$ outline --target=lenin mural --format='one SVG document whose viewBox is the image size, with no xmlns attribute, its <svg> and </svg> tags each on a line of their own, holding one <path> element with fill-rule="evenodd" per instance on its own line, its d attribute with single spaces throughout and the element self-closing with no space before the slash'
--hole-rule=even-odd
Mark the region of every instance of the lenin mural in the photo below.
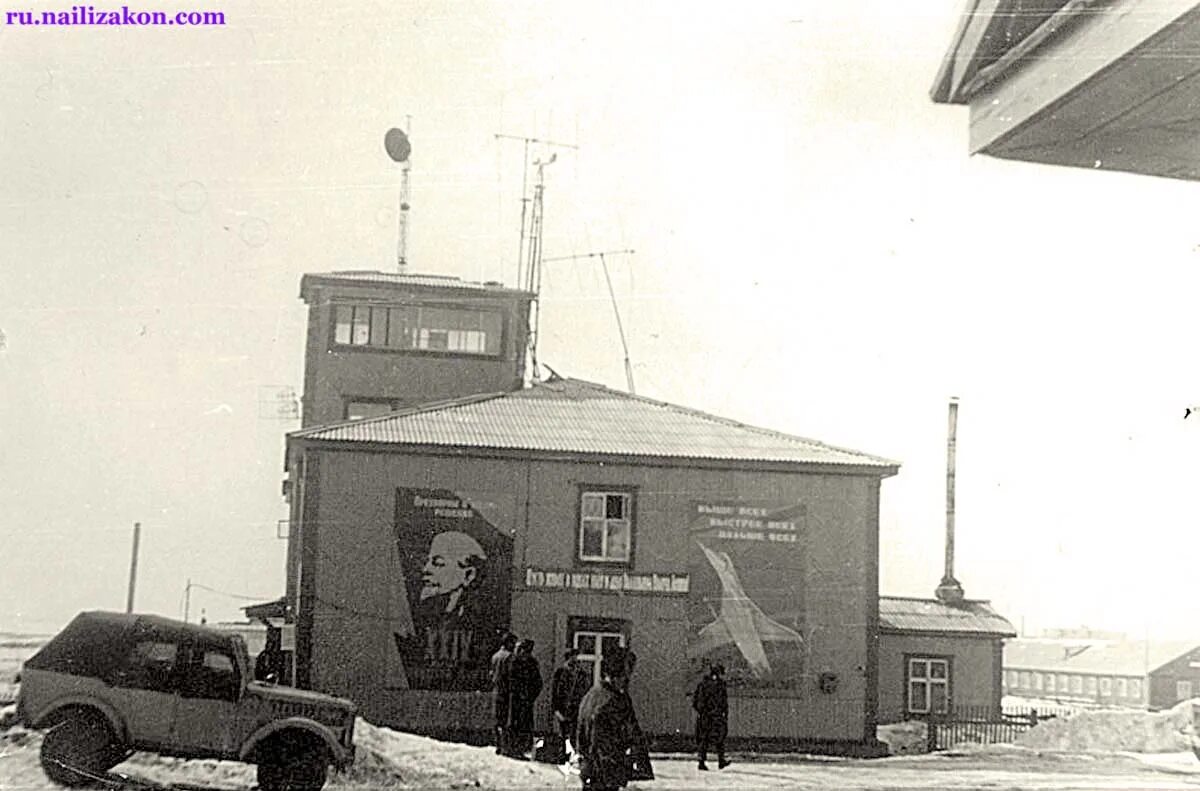
<svg viewBox="0 0 1200 791">
<path fill-rule="evenodd" d="M 393 647 L 389 651 L 387 687 L 452 691 L 485 690 L 489 688 L 489 660 L 497 632 L 506 630 L 510 624 L 512 538 L 495 527 L 467 501 L 452 491 L 437 489 L 401 488 L 397 490 L 392 586 L 389 597 L 389 629 Z"/>
<path fill-rule="evenodd" d="M 740 501 L 694 503 L 691 526 L 689 616 L 691 631 L 688 650 L 690 669 L 696 676 L 715 663 L 723 664 L 730 691 L 762 689 L 776 692 L 799 688 L 805 670 L 804 605 L 805 595 L 804 532 L 806 510 L 804 505 Z"/>
</svg>

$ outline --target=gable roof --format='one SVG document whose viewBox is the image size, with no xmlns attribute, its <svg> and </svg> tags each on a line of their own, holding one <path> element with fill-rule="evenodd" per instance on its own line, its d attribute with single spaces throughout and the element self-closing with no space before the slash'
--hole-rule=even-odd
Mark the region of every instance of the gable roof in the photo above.
<svg viewBox="0 0 1200 791">
<path fill-rule="evenodd" d="M 935 599 L 927 599 L 881 596 L 879 602 L 879 627 L 881 632 L 928 633 L 954 633 L 978 636 L 1015 637 L 1016 632 L 1011 623 L 993 610 L 987 601 L 967 600 L 951 605 Z"/>
<path fill-rule="evenodd" d="M 866 468 L 882 476 L 896 474 L 898 462 L 763 428 L 754 427 L 706 413 L 610 389 L 597 384 L 574 379 L 554 378 L 518 391 L 481 395 L 430 405 L 373 418 L 345 422 L 294 432 L 288 438 L 324 441 L 465 448 L 751 462 L 776 462 Z"/>
<path fill-rule="evenodd" d="M 1071 673 L 1141 676 L 1154 671 L 1192 651 L 1200 649 L 1200 641 L 1124 641 L 1098 642 L 1053 640 L 1029 638 L 1010 641 L 1005 645 L 1003 665 L 1006 669 L 1024 669 Z"/>
</svg>

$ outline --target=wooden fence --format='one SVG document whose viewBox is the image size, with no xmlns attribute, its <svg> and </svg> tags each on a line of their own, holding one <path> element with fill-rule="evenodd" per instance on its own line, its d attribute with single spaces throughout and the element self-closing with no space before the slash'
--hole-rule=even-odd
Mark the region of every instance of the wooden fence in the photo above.
<svg viewBox="0 0 1200 791">
<path fill-rule="evenodd" d="M 1011 743 L 1021 734 L 1046 720 L 1068 716 L 1073 712 L 1069 709 L 1057 709 L 1026 707 L 1007 707 L 998 712 L 990 707 L 958 707 L 952 713 L 927 719 L 929 751 L 942 750 L 965 744 L 988 744 Z"/>
</svg>

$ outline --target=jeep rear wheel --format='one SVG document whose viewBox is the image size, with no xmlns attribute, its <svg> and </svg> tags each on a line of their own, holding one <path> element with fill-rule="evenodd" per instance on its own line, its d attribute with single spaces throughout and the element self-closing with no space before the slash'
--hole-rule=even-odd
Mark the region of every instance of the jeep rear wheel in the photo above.
<svg viewBox="0 0 1200 791">
<path fill-rule="evenodd" d="M 319 791 L 325 784 L 329 762 L 326 746 L 309 739 L 279 739 L 259 761 L 257 769 L 258 784 L 261 791 Z"/>
<path fill-rule="evenodd" d="M 74 709 L 57 718 L 50 727 L 43 740 L 40 754 L 41 764 L 45 773 L 53 782 L 70 787 L 82 786 L 103 780 L 103 774 L 122 760 L 126 753 L 116 742 L 106 722 L 94 711 Z"/>
</svg>

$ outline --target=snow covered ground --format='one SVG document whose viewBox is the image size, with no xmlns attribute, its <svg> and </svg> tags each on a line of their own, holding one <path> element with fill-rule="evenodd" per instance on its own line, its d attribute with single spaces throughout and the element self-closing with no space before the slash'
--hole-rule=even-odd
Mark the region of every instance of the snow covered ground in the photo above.
<svg viewBox="0 0 1200 791">
<path fill-rule="evenodd" d="M 691 791 L 695 789 L 858 789 L 869 791 L 896 789 L 1104 789 L 1131 791 L 1146 789 L 1200 789 L 1200 763 L 1189 753 L 1153 757 L 1092 753 L 1053 753 L 1012 746 L 997 746 L 919 756 L 902 756 L 872 760 L 787 756 L 734 755 L 734 764 L 723 771 L 699 772 L 691 755 L 655 756 L 656 781 L 632 784 L 629 791 Z M 557 767 L 497 757 L 492 749 L 453 744 L 363 724 L 357 733 L 358 757 L 352 770 L 331 775 L 328 791 L 479 789 L 579 789 L 578 777 L 566 777 Z M 254 768 L 237 763 L 170 759 L 139 753 L 111 773 L 108 787 L 125 791 L 157 791 L 166 787 L 191 791 L 250 791 L 254 786 Z M 41 735 L 16 727 L 0 732 L 0 789 L 54 789 L 37 764 Z"/>
</svg>

